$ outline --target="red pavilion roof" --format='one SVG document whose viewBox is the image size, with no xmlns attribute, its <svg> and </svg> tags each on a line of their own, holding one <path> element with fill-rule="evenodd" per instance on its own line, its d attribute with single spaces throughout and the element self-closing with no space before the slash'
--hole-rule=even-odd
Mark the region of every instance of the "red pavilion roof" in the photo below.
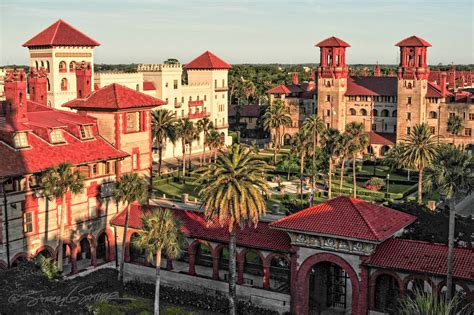
<svg viewBox="0 0 474 315">
<path fill-rule="evenodd" d="M 289 231 L 296 231 L 319 235 L 329 235 L 361 240 L 380 242 L 390 237 L 395 233 L 410 224 L 416 220 L 414 216 L 388 208 L 361 200 L 347 197 L 338 197 L 328 201 L 306 209 L 278 220 L 269 225 L 273 228 Z"/>
<path fill-rule="evenodd" d="M 100 46 L 100 43 L 99 43 L 75 28 L 67 23 L 60 19 L 42 31 L 23 44 L 24 47 L 45 46 Z"/>
<path fill-rule="evenodd" d="M 316 44 L 314 45 L 317 47 L 351 47 L 348 43 L 334 36 L 333 36 L 323 40 Z"/>
<path fill-rule="evenodd" d="M 287 94 L 291 93 L 290 89 L 286 86 L 283 84 L 281 84 L 273 88 L 268 90 L 267 93 L 272 94 Z"/>
<path fill-rule="evenodd" d="M 95 91 L 85 98 L 72 100 L 62 105 L 64 107 L 68 107 L 76 109 L 101 109 L 116 110 L 120 109 L 143 108 L 155 107 L 161 105 L 166 104 L 164 101 L 118 84 L 114 83 Z"/>
<path fill-rule="evenodd" d="M 271 250 L 276 250 L 289 251 L 291 247 L 290 239 L 286 232 L 270 229 L 268 223 L 264 222 L 260 222 L 255 228 L 251 225 L 237 230 L 237 245 L 247 247 Z M 208 224 L 201 213 L 177 209 L 172 209 L 174 215 L 182 222 L 182 232 L 188 236 L 199 239 L 227 243 L 229 242 L 228 222 L 222 225 L 217 222 L 212 222 Z M 129 226 L 138 229 L 142 228 L 141 217 L 144 215 L 145 211 L 158 210 L 158 207 L 152 207 L 148 208 L 145 206 L 135 204 L 131 206 L 129 221 Z M 114 225 L 123 226 L 125 221 L 126 210 L 122 210 L 110 223 Z"/>
<path fill-rule="evenodd" d="M 378 133 L 373 131 L 369 131 L 369 143 L 372 144 L 387 145 L 391 145 L 395 144 L 396 139 L 396 135 L 392 133 Z"/>
<path fill-rule="evenodd" d="M 378 267 L 418 272 L 445 276 L 447 273 L 447 260 L 448 246 L 443 244 L 412 240 L 402 239 L 389 239 L 376 247 L 375 251 L 370 257 L 366 263 L 368 265 Z M 474 251 L 470 248 L 459 248 L 455 248 L 454 261 L 454 277 L 459 278 L 474 280 Z"/>
<path fill-rule="evenodd" d="M 397 96 L 397 81 L 398 81 L 396 77 L 380 77 L 372 76 L 368 77 L 360 76 L 353 76 L 348 79 L 347 84 L 347 89 L 345 95 L 357 95 L 380 96 Z"/>
<path fill-rule="evenodd" d="M 143 90 L 145 91 L 156 90 L 156 88 L 154 82 L 150 81 L 144 81 L 143 84 Z"/>
<path fill-rule="evenodd" d="M 190 62 L 186 64 L 184 68 L 188 70 L 197 69 L 230 69 L 231 65 L 227 63 L 209 51 L 207 51 L 202 54 Z"/>
<path fill-rule="evenodd" d="M 406 38 L 396 44 L 395 45 L 395 46 L 404 47 L 409 46 L 409 47 L 413 46 L 418 47 L 431 47 L 432 45 L 428 42 L 421 38 L 417 36 L 413 35 L 413 36 Z"/>
</svg>

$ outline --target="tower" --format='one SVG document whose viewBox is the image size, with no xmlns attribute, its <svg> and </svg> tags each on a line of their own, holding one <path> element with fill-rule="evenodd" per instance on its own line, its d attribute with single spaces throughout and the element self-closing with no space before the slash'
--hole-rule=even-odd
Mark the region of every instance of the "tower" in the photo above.
<svg viewBox="0 0 474 315">
<path fill-rule="evenodd" d="M 82 63 L 88 63 L 91 67 L 91 74 L 93 78 L 93 53 L 94 47 L 101 45 L 94 40 L 62 20 L 58 20 L 23 44 L 23 46 L 29 48 L 30 67 L 39 69 L 44 68 L 47 73 L 47 105 L 53 108 L 67 110 L 62 104 L 77 97 L 76 82 L 76 65 Z"/>
<path fill-rule="evenodd" d="M 30 101 L 31 100 L 46 106 L 47 104 L 47 71 L 43 68 L 38 69 L 36 68 L 31 68 L 28 77 L 28 89 L 30 97 Z"/>
<path fill-rule="evenodd" d="M 26 77 L 25 73 L 23 69 L 19 69 L 15 71 L 11 69 L 7 69 L 4 84 L 5 95 L 6 101 L 6 116 L 7 122 L 13 125 L 24 122 L 28 120 L 27 115 L 26 87 Z"/>
<path fill-rule="evenodd" d="M 92 90 L 92 82 L 91 84 L 92 76 L 92 70 L 90 64 L 84 63 L 82 63 L 76 67 L 76 82 L 77 94 L 77 98 L 84 98 L 88 96 L 91 92 Z"/>
<path fill-rule="evenodd" d="M 397 43 L 396 46 L 400 47 L 400 63 L 398 69 L 398 84 L 397 88 L 398 92 L 397 107 L 397 141 L 403 140 L 416 124 L 426 122 L 427 116 L 427 108 L 426 97 L 428 82 L 429 68 L 427 65 L 427 48 L 432 45 L 424 40 L 416 36 L 411 36 Z"/>
<path fill-rule="evenodd" d="M 347 79 L 349 74 L 349 70 L 346 64 L 346 48 L 351 45 L 336 37 L 330 37 L 314 45 L 320 48 L 320 64 L 317 71 L 318 75 L 317 81 L 318 95 L 317 108 L 318 114 L 323 120 L 327 126 L 341 130 L 345 130 L 345 103 L 344 96 L 347 89 Z"/>
<path fill-rule="evenodd" d="M 381 76 L 381 69 L 379 65 L 377 64 L 379 63 L 377 63 L 374 68 L 374 76 L 379 77 Z"/>
</svg>

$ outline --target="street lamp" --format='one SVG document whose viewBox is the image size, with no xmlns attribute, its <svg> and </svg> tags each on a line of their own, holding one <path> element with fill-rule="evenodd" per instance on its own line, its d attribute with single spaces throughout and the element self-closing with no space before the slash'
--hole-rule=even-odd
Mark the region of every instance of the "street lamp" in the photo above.
<svg viewBox="0 0 474 315">
<path fill-rule="evenodd" d="M 386 177 L 387 182 L 386 185 L 387 199 L 389 196 L 389 184 L 390 174 L 388 173 Z"/>
</svg>

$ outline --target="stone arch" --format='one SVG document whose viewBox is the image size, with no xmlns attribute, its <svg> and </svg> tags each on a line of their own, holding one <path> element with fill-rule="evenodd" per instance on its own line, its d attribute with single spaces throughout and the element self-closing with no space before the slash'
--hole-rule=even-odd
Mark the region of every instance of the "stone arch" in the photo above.
<svg viewBox="0 0 474 315">
<path fill-rule="evenodd" d="M 79 262 L 82 260 L 90 260 L 89 265 L 95 265 L 95 258 L 96 242 L 93 235 L 89 233 L 82 235 L 77 242 L 77 244 L 75 248 L 74 255 L 78 264 L 82 264 Z M 85 267 L 84 264 L 83 267 Z"/>
<path fill-rule="evenodd" d="M 293 312 L 299 314 L 308 314 L 309 286 L 309 274 L 313 266 L 319 263 L 328 262 L 335 264 L 344 269 L 350 279 L 352 286 L 352 314 L 359 314 L 359 288 L 360 286 L 359 279 L 356 272 L 348 262 L 342 258 L 334 254 L 328 253 L 320 253 L 308 257 L 301 265 L 297 274 L 296 292 L 292 293 L 292 298 L 296 298 L 293 308 L 294 308 Z"/>
<path fill-rule="evenodd" d="M 7 263 L 6 263 L 2 260 L 0 260 L 0 270 L 6 270 L 8 266 L 7 267 Z"/>
<path fill-rule="evenodd" d="M 54 258 L 55 252 L 54 248 L 48 245 L 43 245 L 37 249 L 35 253 L 35 257 L 38 257 L 39 254 L 43 252 L 47 252 L 49 256 L 49 258 Z"/>
<path fill-rule="evenodd" d="M 205 267 L 212 268 L 213 260 L 213 254 L 214 250 L 212 246 L 208 241 L 196 239 L 188 246 L 189 264 L 189 275 L 196 275 L 196 265 Z M 203 259 L 200 252 L 201 250 L 201 246 L 204 246 L 208 248 L 211 256 L 210 262 L 208 259 Z M 208 270 L 209 274 L 205 274 L 204 270 L 200 270 L 199 275 L 210 277 L 212 276 L 212 270 Z"/>
<path fill-rule="evenodd" d="M 369 299 L 370 297 L 369 303 L 370 309 L 375 309 L 376 295 L 376 287 L 377 279 L 381 276 L 390 276 L 394 278 L 398 284 L 400 295 L 401 297 L 404 293 L 404 291 L 403 282 L 396 272 L 388 270 L 376 270 L 371 276 L 370 274 L 369 283 Z"/>
<path fill-rule="evenodd" d="M 19 252 L 21 253 L 17 253 L 11 260 L 11 267 L 16 267 L 18 264 L 18 262 L 27 261 L 29 260 L 29 256 L 28 254 L 24 252 Z"/>
<path fill-rule="evenodd" d="M 369 145 L 367 148 L 367 153 L 372 154 L 374 153 L 374 149 L 372 145 Z"/>
<path fill-rule="evenodd" d="M 283 138 L 283 141 L 284 145 L 290 145 L 292 140 L 292 138 L 290 134 L 286 133 Z"/>
<path fill-rule="evenodd" d="M 138 231 L 134 230 L 129 233 L 127 231 L 127 238 L 128 240 L 126 246 L 126 262 L 132 262 L 144 265 L 148 265 L 147 257 L 146 256 L 144 250 L 136 248 L 133 244 L 133 239 L 139 235 Z"/>
<path fill-rule="evenodd" d="M 291 262 L 290 258 L 286 255 L 282 253 L 270 253 L 265 259 L 264 263 L 264 267 L 268 273 L 267 288 L 281 292 L 286 293 L 290 292 L 291 280 Z M 283 260 L 286 266 L 281 264 Z"/>
<path fill-rule="evenodd" d="M 356 116 L 357 114 L 355 109 L 354 108 L 350 108 L 349 110 L 349 114 L 352 116 Z"/>
<path fill-rule="evenodd" d="M 76 63 L 75 61 L 71 61 L 69 64 L 69 72 L 75 72 L 76 68 Z"/>
<path fill-rule="evenodd" d="M 394 110 L 392 113 L 392 117 L 395 117 L 396 119 L 397 115 L 397 110 Z"/>
<path fill-rule="evenodd" d="M 387 109 L 383 109 L 381 112 L 381 117 L 389 117 L 389 111 Z"/>
<path fill-rule="evenodd" d="M 373 109 L 372 112 L 372 116 L 377 117 L 378 115 L 378 110 L 377 109 Z"/>
<path fill-rule="evenodd" d="M 363 108 L 359 110 L 359 112 L 361 116 L 367 116 L 367 110 Z"/>
<path fill-rule="evenodd" d="M 453 279 L 453 287 L 458 286 L 465 292 L 466 296 L 469 296 L 471 292 L 471 291 L 465 282 L 457 280 L 458 279 Z M 443 289 L 446 287 L 446 279 L 443 279 L 436 287 L 436 292 L 438 295 L 442 294 Z"/>
<path fill-rule="evenodd" d="M 238 284 L 245 284 L 246 279 L 244 276 L 244 272 L 253 277 L 247 279 L 253 283 L 250 285 L 254 285 L 262 288 L 266 286 L 264 279 L 265 274 L 265 258 L 261 252 L 257 249 L 251 248 L 244 248 L 241 252 L 237 254 L 238 272 Z M 258 265 L 258 262 L 248 262 L 247 260 L 252 257 L 247 256 L 251 253 L 256 253 L 257 257 L 261 264 L 261 269 Z"/>
<path fill-rule="evenodd" d="M 113 234 L 109 228 L 104 228 L 97 233 L 95 238 L 96 240 L 96 259 L 100 259 L 105 258 L 105 261 L 109 261 L 115 259 L 115 239 Z M 103 250 L 105 251 L 105 257 L 102 257 L 102 241 L 101 237 L 103 236 L 105 237 Z"/>
<path fill-rule="evenodd" d="M 225 279 L 225 275 L 227 274 L 228 270 L 229 261 L 228 256 L 226 259 L 224 256 L 225 250 L 229 255 L 229 249 L 228 244 L 219 244 L 214 248 L 213 252 L 213 256 L 215 260 L 214 270 L 214 274 L 213 278 L 217 279 L 215 280 Z M 224 274 L 221 274 L 221 270 L 222 272 Z"/>
<path fill-rule="evenodd" d="M 410 291 L 408 287 L 411 281 L 422 281 L 426 282 L 429 286 L 431 290 L 431 292 L 435 293 L 436 291 L 436 286 L 428 275 L 422 275 L 413 274 L 409 275 L 403 279 L 403 289 L 406 295 Z"/>
<path fill-rule="evenodd" d="M 384 145 L 380 147 L 380 156 L 383 156 L 390 150 L 390 146 L 386 145 Z"/>
<path fill-rule="evenodd" d="M 65 61 L 60 61 L 59 66 L 59 72 L 66 72 L 67 70 L 67 65 Z"/>
</svg>

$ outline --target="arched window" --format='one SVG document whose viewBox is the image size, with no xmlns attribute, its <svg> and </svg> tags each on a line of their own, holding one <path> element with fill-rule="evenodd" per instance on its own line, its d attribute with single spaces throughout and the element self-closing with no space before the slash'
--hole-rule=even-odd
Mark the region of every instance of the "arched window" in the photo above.
<svg viewBox="0 0 474 315">
<path fill-rule="evenodd" d="M 394 110 L 392 113 L 392 117 L 397 117 L 397 110 Z"/>
<path fill-rule="evenodd" d="M 140 88 L 139 84 L 136 84 L 136 91 L 139 91 L 139 86 Z"/>
<path fill-rule="evenodd" d="M 365 116 L 367 116 L 367 110 L 365 109 L 361 109 L 360 111 L 360 115 Z"/>
<path fill-rule="evenodd" d="M 36 68 L 38 69 L 38 65 L 39 67 L 38 62 L 38 61 L 35 61 Z"/>
<path fill-rule="evenodd" d="M 67 72 L 67 66 L 65 61 L 61 61 L 59 64 L 59 72 Z"/>
<path fill-rule="evenodd" d="M 400 295 L 400 289 L 397 280 L 393 276 L 389 275 L 381 275 L 377 277 L 375 285 L 375 297 L 374 305 L 376 310 L 381 311 L 388 311 L 392 312 L 396 310 L 397 304 L 396 305 L 397 299 Z"/>
<path fill-rule="evenodd" d="M 44 61 L 41 61 L 41 67 L 45 68 L 44 67 Z"/>
<path fill-rule="evenodd" d="M 46 68 L 49 73 L 50 66 L 49 61 L 46 61 Z"/>
<path fill-rule="evenodd" d="M 429 118 L 432 119 L 437 119 L 437 113 L 434 111 L 430 111 L 429 114 Z"/>
<path fill-rule="evenodd" d="M 76 63 L 75 61 L 71 61 L 69 64 L 69 71 L 71 72 L 75 72 L 76 68 Z"/>
<path fill-rule="evenodd" d="M 355 116 L 356 114 L 356 110 L 354 108 L 350 108 L 349 112 L 350 110 L 350 115 Z"/>
<path fill-rule="evenodd" d="M 61 81 L 61 90 L 63 91 L 67 91 L 68 89 L 68 82 L 66 78 L 63 78 Z"/>
<path fill-rule="evenodd" d="M 407 86 L 408 89 L 412 89 L 412 83 L 408 83 Z"/>
<path fill-rule="evenodd" d="M 383 117 L 388 117 L 389 115 L 389 111 L 387 109 L 383 109 L 385 110 L 382 110 L 381 115 Z"/>
<path fill-rule="evenodd" d="M 49 92 L 51 88 L 49 78 L 47 78 L 47 89 Z"/>
<path fill-rule="evenodd" d="M 378 111 L 375 109 L 373 109 L 372 114 L 375 118 L 376 117 L 378 116 Z"/>
</svg>

